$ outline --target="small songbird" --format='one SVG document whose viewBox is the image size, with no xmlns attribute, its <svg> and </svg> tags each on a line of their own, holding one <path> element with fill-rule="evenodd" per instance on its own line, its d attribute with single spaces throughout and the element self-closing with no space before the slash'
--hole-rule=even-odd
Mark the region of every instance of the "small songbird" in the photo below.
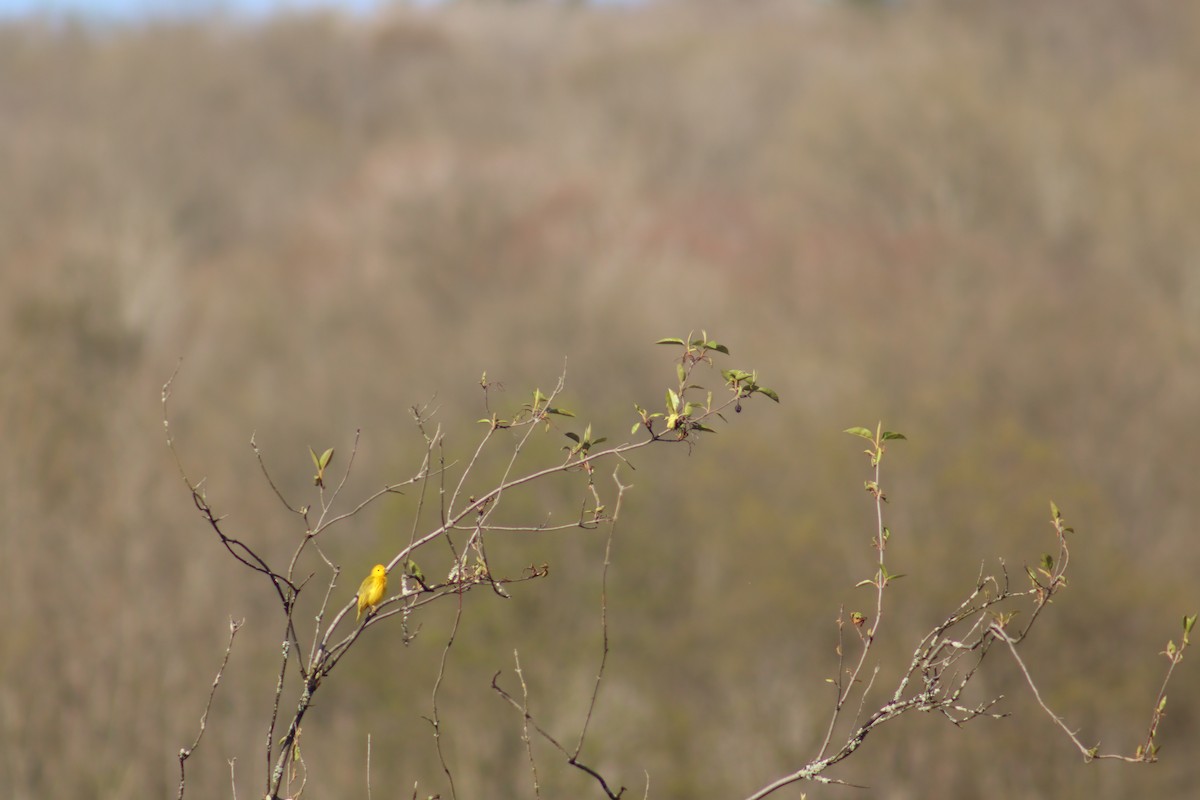
<svg viewBox="0 0 1200 800">
<path fill-rule="evenodd" d="M 377 564 L 372 568 L 371 572 L 363 581 L 359 588 L 357 596 L 357 610 L 356 621 L 361 618 L 363 611 L 367 609 L 373 610 L 382 600 L 387 586 L 387 574 L 386 567 L 382 564 Z"/>
</svg>

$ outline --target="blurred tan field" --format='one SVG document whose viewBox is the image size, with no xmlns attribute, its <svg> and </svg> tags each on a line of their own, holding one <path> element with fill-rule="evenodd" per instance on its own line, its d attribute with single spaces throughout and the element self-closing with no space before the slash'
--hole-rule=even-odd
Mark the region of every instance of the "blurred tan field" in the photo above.
<svg viewBox="0 0 1200 800">
<path fill-rule="evenodd" d="M 188 797 L 233 797 L 228 759 L 235 759 L 237 797 L 262 797 L 264 741 L 280 643 L 280 612 L 269 587 L 231 559 L 195 511 L 164 442 L 160 389 L 182 358 L 172 397 L 172 426 L 183 462 L 236 535 L 283 559 L 303 530 L 269 490 L 248 445 L 253 434 L 285 495 L 312 498 L 310 447 L 349 454 L 356 430 L 363 434 L 347 498 L 413 473 L 424 448 L 408 408 L 434 399 L 452 458 L 469 454 L 482 431 L 481 373 L 505 385 L 491 400 L 513 408 L 567 370 L 565 406 L 617 441 L 673 379 L 672 353 L 650 343 L 703 328 L 733 351 L 725 365 L 757 370 L 784 402 L 756 402 L 689 454 L 678 447 L 638 458 L 615 541 L 609 612 L 612 653 L 586 756 L 636 797 L 678 798 L 740 798 L 812 756 L 828 722 L 838 607 L 866 606 L 873 518 L 860 445 L 841 429 L 877 422 L 907 434 L 885 461 L 896 582 L 881 655 L 886 674 L 973 585 L 983 560 L 1006 559 L 1015 577 L 1051 547 L 1050 499 L 1075 527 L 1071 585 L 1037 627 L 1028 655 L 1046 700 L 1087 742 L 1130 753 L 1143 737 L 1181 615 L 1200 610 L 1195 452 L 1200 445 L 1200 5 L 1176 2 L 694 2 L 637 7 L 468 2 L 354 18 L 301 13 L 251 25 L 217 17 L 103 31 L 47 20 L 0 24 L 0 797 L 20 800 L 175 796 L 179 749 L 191 743 L 226 641 L 229 616 L 246 619 L 189 773 Z M 512 587 L 513 600 L 471 594 L 443 690 L 445 736 L 460 798 L 534 797 L 518 717 L 488 685 L 518 648 L 539 722 L 569 743 L 577 736 L 600 651 L 599 589 L 603 534 L 529 536 L 507 550 L 507 570 L 549 562 L 550 578 Z M 778 793 L 786 798 L 1118 798 L 1191 796 L 1200 731 L 1200 659 L 1190 652 L 1172 680 L 1158 765 L 1086 764 L 1033 700 L 1014 664 L 995 652 L 980 682 L 1013 716 L 956 728 L 941 718 L 907 716 L 873 738 L 833 775 L 870 790 L 810 785 Z M 425 720 L 452 609 L 445 607 L 407 647 L 382 625 L 333 674 L 301 737 L 311 798 L 365 798 L 368 733 L 372 798 L 448 795 Z M 376 506 L 327 540 L 345 593 L 407 538 L 415 498 L 406 495 Z M 587 777 L 538 749 L 542 797 L 601 797 Z M 514 501 L 512 513 L 572 515 L 567 481 Z"/>
</svg>

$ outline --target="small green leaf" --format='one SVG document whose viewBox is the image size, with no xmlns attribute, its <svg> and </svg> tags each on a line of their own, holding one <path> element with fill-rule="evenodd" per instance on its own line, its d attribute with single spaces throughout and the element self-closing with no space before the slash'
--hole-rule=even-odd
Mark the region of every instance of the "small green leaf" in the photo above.
<svg viewBox="0 0 1200 800">
<path fill-rule="evenodd" d="M 666 345 L 686 345 L 683 339 L 675 337 L 668 337 L 656 341 L 655 344 Z"/>
<path fill-rule="evenodd" d="M 668 388 L 667 393 L 667 406 L 669 411 L 676 413 L 678 413 L 680 404 L 680 398 L 678 394 L 676 394 L 674 390 Z"/>
<path fill-rule="evenodd" d="M 319 458 L 315 452 L 310 445 L 309 449 L 310 455 L 314 465 L 319 471 L 321 467 Z"/>
<path fill-rule="evenodd" d="M 405 563 L 405 571 L 420 582 L 424 583 L 424 575 L 422 571 L 415 561 L 410 558 Z"/>
<path fill-rule="evenodd" d="M 643 427 L 643 422 L 635 422 L 631 429 L 631 436 L 637 433 L 639 429 Z"/>
<path fill-rule="evenodd" d="M 1050 505 L 1052 513 L 1052 518 L 1056 521 L 1061 519 L 1061 514 L 1059 509 L 1057 505 L 1052 501 L 1050 501 Z"/>
<path fill-rule="evenodd" d="M 701 423 L 696 423 L 692 426 L 694 430 L 705 432 L 716 433 L 716 430 L 708 426 Z"/>
<path fill-rule="evenodd" d="M 870 440 L 873 440 L 873 435 L 868 429 L 861 427 L 853 427 L 844 430 L 843 432 Z"/>
<path fill-rule="evenodd" d="M 680 383 L 684 382 L 686 375 L 686 371 L 682 362 L 676 364 L 677 377 Z"/>
<path fill-rule="evenodd" d="M 1164 710 L 1167 702 L 1167 697 L 1164 695 L 1161 700 L 1156 710 L 1160 713 Z"/>
<path fill-rule="evenodd" d="M 319 461 L 318 468 L 323 470 L 328 466 L 334 453 L 334 448 L 328 448 L 321 456 Z"/>
<path fill-rule="evenodd" d="M 855 588 L 866 586 L 878 586 L 876 579 L 868 579 L 866 580 L 862 580 L 855 584 Z"/>
<path fill-rule="evenodd" d="M 579 435 L 572 432 L 566 432 L 564 435 L 568 438 L 577 443 L 581 442 Z"/>
<path fill-rule="evenodd" d="M 756 391 L 768 397 L 777 403 L 781 402 L 780 401 L 779 395 L 772 389 L 765 387 L 758 387 Z"/>
<path fill-rule="evenodd" d="M 730 355 L 730 352 L 726 346 L 712 341 L 704 343 L 706 348 L 726 355 Z"/>
<path fill-rule="evenodd" d="M 906 440 L 906 436 L 902 434 L 897 432 L 886 431 L 882 433 L 881 440 Z"/>
<path fill-rule="evenodd" d="M 1192 616 L 1183 616 L 1184 642 L 1188 643 L 1188 636 L 1192 630 L 1197 620 L 1197 615 L 1193 614 Z"/>
<path fill-rule="evenodd" d="M 1041 560 L 1041 566 L 1045 571 L 1053 571 L 1054 560 L 1052 555 L 1047 553 L 1042 555 Z"/>
<path fill-rule="evenodd" d="M 569 417 L 575 417 L 576 415 L 569 410 L 559 407 L 549 407 L 545 409 L 545 413 Z"/>
<path fill-rule="evenodd" d="M 606 441 L 607 441 L 607 437 L 600 437 L 591 441 L 592 446 L 598 445 Z"/>
</svg>

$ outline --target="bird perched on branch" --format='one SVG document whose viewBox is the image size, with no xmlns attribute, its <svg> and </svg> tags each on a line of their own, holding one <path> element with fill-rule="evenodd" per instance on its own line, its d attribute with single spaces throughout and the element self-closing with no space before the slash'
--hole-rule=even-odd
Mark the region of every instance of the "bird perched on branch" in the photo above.
<svg viewBox="0 0 1200 800">
<path fill-rule="evenodd" d="M 371 572 L 363 581 L 359 588 L 357 596 L 357 609 L 356 622 L 360 619 L 364 610 L 368 609 L 373 610 L 381 601 L 387 588 L 387 574 L 386 567 L 382 564 L 377 564 L 372 568 Z"/>
</svg>

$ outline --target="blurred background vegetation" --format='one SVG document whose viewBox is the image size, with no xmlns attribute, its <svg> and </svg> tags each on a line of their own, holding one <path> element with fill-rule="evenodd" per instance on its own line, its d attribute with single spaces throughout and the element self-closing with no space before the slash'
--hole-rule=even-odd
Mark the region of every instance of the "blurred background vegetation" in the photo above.
<svg viewBox="0 0 1200 800">
<path fill-rule="evenodd" d="M 307 450 L 364 441 L 348 491 L 363 494 L 415 470 L 423 447 L 406 410 L 435 396 L 452 455 L 469 452 L 479 432 L 481 372 L 507 387 L 492 400 L 511 409 L 568 365 L 568 404 L 601 435 L 619 438 L 672 379 L 671 352 L 648 342 L 703 326 L 783 396 L 784 404 L 757 403 L 689 455 L 678 448 L 640 458 L 617 537 L 610 611 L 613 656 L 585 759 L 639 795 L 647 770 L 655 798 L 739 797 L 811 756 L 828 716 L 837 606 L 866 607 L 872 518 L 860 445 L 838 431 L 880 419 L 909 436 L 885 461 L 897 582 L 882 660 L 891 667 L 970 587 L 984 558 L 1030 563 L 1050 547 L 1049 498 L 1076 528 L 1072 585 L 1037 632 L 1032 654 L 1047 699 L 1086 740 L 1132 753 L 1166 662 L 1157 653 L 1199 603 L 1194 449 L 1200 339 L 1200 6 L 1172 1 L 929 3 L 690 2 L 611 8 L 528 2 L 399 6 L 362 19 L 310 12 L 245 24 L 220 16 L 100 30 L 55 19 L 0 25 L 0 431 L 0 582 L 0 794 L 12 798 L 173 796 L 179 748 L 190 743 L 226 638 L 227 616 L 246 617 L 200 751 L 189 764 L 191 797 L 230 796 L 228 758 L 236 758 L 239 796 L 257 796 L 280 628 L 273 592 L 227 556 L 196 514 L 163 443 L 158 390 L 182 356 L 173 419 L 181 455 L 231 529 L 273 559 L 290 552 L 299 531 L 261 479 L 247 442 L 254 431 L 283 490 L 300 503 L 312 489 Z M 603 535 L 583 532 L 507 542 L 506 569 L 549 561 L 550 579 L 514 587 L 512 602 L 472 595 L 444 688 L 447 749 L 462 797 L 532 797 L 516 716 L 487 686 L 520 647 L 534 709 L 551 732 L 573 742 L 599 655 L 598 592 Z M 1015 716 L 958 730 L 938 718 L 907 718 L 875 738 L 836 774 L 879 797 L 1186 797 L 1200 736 L 1196 660 L 1185 661 L 1171 689 L 1158 766 L 1083 765 L 998 652 L 981 681 Z M 334 675 L 301 738 L 313 797 L 365 797 L 366 738 L 372 736 L 374 797 L 446 792 L 426 722 L 433 671 L 448 627 L 443 608 L 406 648 L 394 628 L 378 627 Z M 408 538 L 412 496 L 355 519 L 326 545 L 349 572 L 342 593 Z M 515 501 L 510 511 L 570 519 L 579 487 L 563 484 Z M 590 796 L 589 780 L 539 749 L 546 797 Z M 841 797 L 849 790 L 808 786 L 809 797 Z"/>
</svg>

